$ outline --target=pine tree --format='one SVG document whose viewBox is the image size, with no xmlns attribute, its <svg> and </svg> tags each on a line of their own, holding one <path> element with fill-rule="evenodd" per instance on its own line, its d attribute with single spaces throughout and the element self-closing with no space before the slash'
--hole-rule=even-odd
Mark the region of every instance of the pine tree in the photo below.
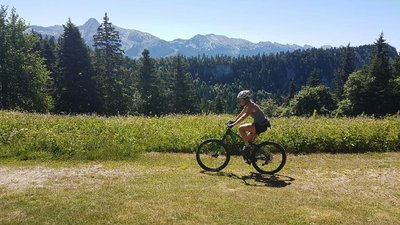
<svg viewBox="0 0 400 225">
<path fill-rule="evenodd" d="M 321 85 L 321 70 L 317 69 L 314 69 L 310 74 L 310 75 L 307 80 L 307 86 L 314 87 Z"/>
<path fill-rule="evenodd" d="M 396 112 L 396 106 L 395 97 L 393 94 L 393 85 L 391 85 L 393 77 L 388 55 L 388 45 L 386 44 L 382 33 L 375 44 L 375 51 L 373 54 L 371 64 L 361 70 L 352 73 L 344 86 L 344 91 L 346 99 L 341 103 L 347 103 L 342 105 L 347 105 L 346 107 L 352 109 L 346 111 L 353 111 L 352 114 L 356 114 L 365 113 L 369 115 L 382 116 L 387 114 Z"/>
<path fill-rule="evenodd" d="M 400 112 L 400 55 L 398 56 L 397 56 L 393 64 L 393 80 L 391 80 L 392 97 L 393 107 L 392 112 Z"/>
<path fill-rule="evenodd" d="M 193 81 L 192 76 L 187 71 L 187 65 L 184 65 L 182 58 L 179 54 L 175 59 L 175 68 L 173 92 L 174 104 L 174 109 L 175 113 L 189 113 L 195 111 L 194 106 L 194 102 Z"/>
<path fill-rule="evenodd" d="M 103 110 L 104 113 L 113 115 L 118 114 L 124 114 L 128 112 L 129 108 L 127 104 L 133 93 L 126 93 L 125 91 L 131 89 L 131 83 L 125 81 L 129 75 L 125 73 L 123 66 L 123 54 L 124 52 L 121 48 L 121 41 L 118 33 L 109 21 L 109 19 L 106 12 L 102 24 L 98 27 L 97 32 L 93 37 L 94 38 L 95 56 L 95 66 L 96 70 L 98 87 L 100 91 L 102 100 Z"/>
<path fill-rule="evenodd" d="M 289 85 L 288 98 L 289 101 L 295 96 L 296 92 L 296 86 L 294 80 L 292 79 Z"/>
<path fill-rule="evenodd" d="M 57 62 L 56 53 L 56 42 L 54 37 L 53 36 L 51 37 L 46 37 L 42 40 L 41 45 L 41 55 L 45 60 L 45 64 L 50 71 L 52 77 L 56 72 L 56 60 Z"/>
<path fill-rule="evenodd" d="M 114 71 L 116 61 L 117 62 L 121 63 L 122 57 L 124 52 L 121 47 L 122 46 L 118 31 L 115 30 L 115 29 L 109 21 L 107 14 L 106 12 L 103 19 L 103 23 L 98 27 L 97 32 L 93 37 L 94 39 L 94 45 L 96 52 L 96 56 L 102 60 L 104 60 L 106 72 L 106 74 L 112 74 Z"/>
<path fill-rule="evenodd" d="M 5 109 L 9 108 L 10 101 L 8 95 L 8 91 L 10 87 L 9 80 L 9 76 L 6 65 L 7 65 L 7 57 L 9 50 L 7 34 L 8 27 L 6 19 L 7 19 L 7 10 L 8 9 L 3 6 L 1 6 L 0 11 L 0 92 L 1 90 L 0 99 L 0 108 Z"/>
<path fill-rule="evenodd" d="M 159 103 L 161 99 L 159 98 L 161 97 L 159 89 L 159 81 L 156 75 L 154 67 L 154 63 L 152 58 L 150 58 L 150 54 L 149 50 L 145 49 L 142 53 L 142 58 L 140 59 L 141 63 L 139 70 L 139 89 L 142 99 L 143 103 L 142 112 L 146 115 L 160 115 L 163 111 L 161 108 Z"/>
<path fill-rule="evenodd" d="M 220 96 L 217 96 L 212 103 L 212 111 L 217 114 L 220 114 L 224 112 L 224 102 L 221 98 Z"/>
<path fill-rule="evenodd" d="M 395 78 L 400 77 L 400 55 L 398 55 L 394 61 L 392 67 L 393 65 L 393 71 L 392 71 Z"/>
<path fill-rule="evenodd" d="M 390 87 L 389 82 L 392 77 L 392 73 L 388 55 L 388 44 L 386 43 L 382 32 L 378 39 L 375 43 L 375 52 L 372 59 L 372 62 L 369 68 L 369 72 L 374 79 L 372 83 L 370 95 L 370 104 L 369 109 L 367 113 L 376 115 L 377 116 L 385 115 L 386 113 L 390 113 L 391 103 L 389 96 L 390 96 Z"/>
<path fill-rule="evenodd" d="M 99 108 L 98 94 L 95 87 L 94 72 L 90 59 L 88 47 L 86 46 L 79 30 L 69 19 L 67 23 L 64 27 L 64 32 L 59 41 L 59 73 L 56 79 L 56 85 L 58 88 L 57 95 L 56 111 L 70 113 L 83 113 L 96 112 Z"/>
<path fill-rule="evenodd" d="M 338 70 L 336 71 L 334 80 L 335 86 L 335 94 L 337 98 L 337 99 L 342 100 L 343 98 L 343 94 L 344 84 L 345 84 L 347 80 L 349 75 L 354 71 L 354 50 L 350 47 L 349 43 L 345 49 L 344 55 L 342 58 L 340 66 Z"/>
</svg>

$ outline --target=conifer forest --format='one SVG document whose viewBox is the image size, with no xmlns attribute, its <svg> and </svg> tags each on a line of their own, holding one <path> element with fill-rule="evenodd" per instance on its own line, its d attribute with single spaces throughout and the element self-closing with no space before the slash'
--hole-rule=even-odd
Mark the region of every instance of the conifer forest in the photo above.
<svg viewBox="0 0 400 225">
<path fill-rule="evenodd" d="M 236 96 L 239 91 L 247 89 L 252 91 L 254 101 L 260 105 L 269 116 L 280 117 L 295 116 L 308 116 L 314 113 L 329 116 L 355 116 L 363 114 L 379 117 L 397 113 L 400 109 L 400 57 L 395 48 L 389 45 L 382 32 L 370 45 L 353 47 L 349 44 L 344 47 L 326 49 L 316 48 L 276 54 L 232 57 L 224 55 L 187 57 L 182 55 L 164 58 L 152 58 L 152 52 L 144 48 L 141 58 L 134 59 L 126 57 L 122 48 L 119 33 L 113 28 L 110 18 L 106 15 L 93 38 L 94 46 L 88 46 L 83 39 L 77 26 L 70 20 L 66 22 L 62 36 L 58 39 L 33 32 L 25 32 L 28 26 L 14 9 L 8 10 L 5 6 L 1 6 L 0 13 L 0 109 L 43 113 L 66 114 L 129 115 L 159 116 L 170 114 L 237 113 L 240 109 Z"/>
</svg>

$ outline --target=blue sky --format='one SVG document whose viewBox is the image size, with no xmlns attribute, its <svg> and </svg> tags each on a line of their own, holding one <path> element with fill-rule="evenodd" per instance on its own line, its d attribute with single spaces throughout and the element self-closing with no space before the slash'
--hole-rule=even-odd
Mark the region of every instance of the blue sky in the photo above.
<svg viewBox="0 0 400 225">
<path fill-rule="evenodd" d="M 223 35 L 233 38 L 242 38 L 253 42 L 268 41 L 286 44 L 307 44 L 317 47 L 324 45 L 340 46 L 349 44 L 355 46 L 374 43 L 382 31 L 388 43 L 396 47 L 400 52 L 400 0 L 195 0 L 115 0 L 111 1 L 101 0 L 70 0 L 66 1 L 48 0 L 2 0 L 0 4 L 16 8 L 18 14 L 28 23 L 32 25 L 50 26 L 57 24 L 65 24 L 69 17 L 75 25 L 81 25 L 90 18 L 94 18 L 101 22 L 106 11 L 112 23 L 123 28 L 134 29 L 149 33 L 168 41 L 179 38 L 188 39 L 197 34 L 214 34 Z"/>
</svg>

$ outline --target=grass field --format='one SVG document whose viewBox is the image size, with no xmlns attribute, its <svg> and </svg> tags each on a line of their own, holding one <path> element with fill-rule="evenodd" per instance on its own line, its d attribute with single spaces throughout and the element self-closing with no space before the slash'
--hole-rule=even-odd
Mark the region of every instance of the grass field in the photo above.
<svg viewBox="0 0 400 225">
<path fill-rule="evenodd" d="M 53 159 L 108 160 L 131 159 L 143 152 L 172 152 L 193 153 L 203 139 L 210 138 L 221 138 L 226 129 L 225 124 L 229 119 L 233 119 L 234 115 L 171 115 L 160 117 L 121 116 L 117 117 L 48 115 L 4 111 L 0 111 L 0 158 L 14 158 L 22 160 Z M 311 153 L 352 153 L 400 151 L 400 115 L 379 119 L 366 117 L 348 118 L 328 118 L 324 117 L 310 118 L 293 117 L 289 118 L 272 118 L 272 128 L 258 137 L 258 141 L 274 141 L 284 146 L 287 152 L 296 154 Z"/>
<path fill-rule="evenodd" d="M 370 224 L 389 225 L 400 224 L 400 152 L 385 153 L 289 155 L 288 162 L 284 169 L 276 176 L 259 175 L 239 157 L 234 157 L 226 169 L 218 173 L 203 172 L 197 165 L 193 154 L 159 153 L 145 153 L 132 160 L 113 161 L 55 160 L 45 161 L 41 160 L 21 161 L 14 159 L 0 159 L 0 224 L 237 224 Z"/>
</svg>

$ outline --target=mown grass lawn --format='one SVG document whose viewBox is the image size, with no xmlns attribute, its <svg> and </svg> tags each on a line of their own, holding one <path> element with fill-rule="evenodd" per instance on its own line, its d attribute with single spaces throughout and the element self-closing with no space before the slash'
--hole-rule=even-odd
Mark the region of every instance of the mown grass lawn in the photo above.
<svg viewBox="0 0 400 225">
<path fill-rule="evenodd" d="M 343 154 L 316 154 L 295 156 L 289 154 L 288 163 L 277 176 L 259 175 L 239 157 L 233 159 L 226 169 L 219 173 L 203 172 L 197 165 L 193 154 L 146 153 L 130 161 L 37 161 L 0 161 L 0 224 L 247 224 L 400 224 L 400 153 L 385 153 Z"/>
</svg>

